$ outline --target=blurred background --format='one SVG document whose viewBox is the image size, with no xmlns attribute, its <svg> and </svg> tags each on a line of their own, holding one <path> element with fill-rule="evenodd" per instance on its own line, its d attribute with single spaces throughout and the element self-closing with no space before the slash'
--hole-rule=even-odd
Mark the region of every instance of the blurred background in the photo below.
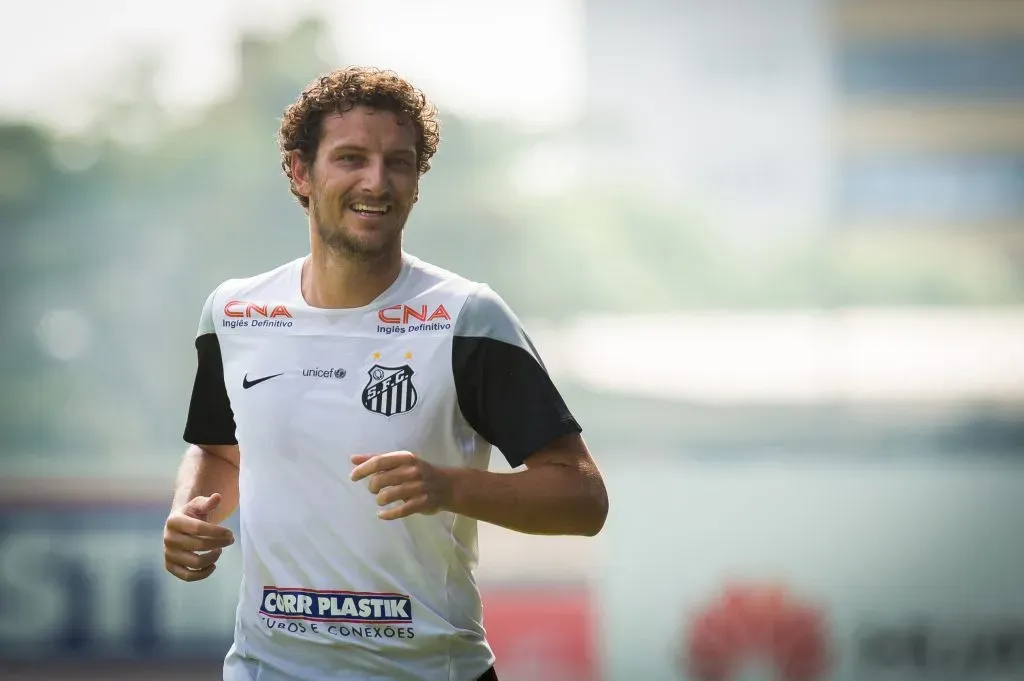
<svg viewBox="0 0 1024 681">
<path fill-rule="evenodd" d="M 443 110 L 443 142 L 406 231 L 408 251 L 491 286 L 521 315 L 580 421 L 609 483 L 612 515 L 596 539 L 527 537 L 482 525 L 480 578 L 487 626 L 503 681 L 931 680 L 996 681 L 1024 678 L 1024 8 L 1022 0 L 376 0 L 181 0 L 177 2 L 3 1 L 0 40 L 0 667 L 1 679 L 216 679 L 230 639 L 238 581 L 237 552 L 227 551 L 214 578 L 185 585 L 164 573 L 160 545 L 194 368 L 193 338 L 204 298 L 221 280 L 262 272 L 307 250 L 306 220 L 281 175 L 274 137 L 282 110 L 321 71 L 352 63 L 391 67 L 426 91 Z"/>
</svg>

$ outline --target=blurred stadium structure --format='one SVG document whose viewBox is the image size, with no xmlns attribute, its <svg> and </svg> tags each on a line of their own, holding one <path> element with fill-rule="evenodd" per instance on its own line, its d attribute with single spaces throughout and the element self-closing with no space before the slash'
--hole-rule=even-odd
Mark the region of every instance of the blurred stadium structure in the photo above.
<svg viewBox="0 0 1024 681">
<path fill-rule="evenodd" d="M 502 680 L 703 679 L 717 670 L 767 679 L 775 666 L 786 679 L 1024 679 L 1024 158 L 1024 4 L 1016 0 L 578 0 L 585 45 L 585 111 L 575 124 L 538 130 L 511 122 L 445 115 L 445 139 L 409 228 L 408 249 L 431 261 L 494 285 L 523 317 L 578 415 L 609 480 L 613 514 L 597 540 L 525 537 L 482 525 L 480 579 Z M 326 53 L 324 24 L 314 17 L 275 35 L 244 35 L 238 45 L 240 76 L 236 87 L 191 119 L 175 119 L 160 107 L 153 89 L 159 63 L 142 57 L 86 129 L 65 133 L 31 119 L 0 122 L 0 279 L 2 283 L 0 465 L 0 679 L 215 679 L 231 632 L 238 565 L 230 551 L 210 581 L 184 586 L 163 573 L 159 544 L 193 369 L 192 336 L 204 296 L 222 279 L 264 270 L 305 249 L 304 223 L 279 174 L 273 138 L 280 109 L 320 70 L 361 59 L 341 45 Z M 783 631 L 772 647 L 742 632 Z"/>
</svg>

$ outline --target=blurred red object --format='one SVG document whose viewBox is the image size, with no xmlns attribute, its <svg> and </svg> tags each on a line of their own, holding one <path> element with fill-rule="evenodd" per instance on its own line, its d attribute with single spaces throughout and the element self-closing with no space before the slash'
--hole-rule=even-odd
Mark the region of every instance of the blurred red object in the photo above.
<svg viewBox="0 0 1024 681">
<path fill-rule="evenodd" d="M 780 586 L 768 584 L 734 584 L 728 586 L 716 599 L 695 615 L 689 634 L 684 664 L 693 677 L 702 681 L 728 681 L 749 656 L 757 656 L 768 662 L 780 681 L 815 681 L 825 675 L 833 661 L 829 645 L 829 634 L 823 613 L 814 606 L 803 601 Z"/>
</svg>

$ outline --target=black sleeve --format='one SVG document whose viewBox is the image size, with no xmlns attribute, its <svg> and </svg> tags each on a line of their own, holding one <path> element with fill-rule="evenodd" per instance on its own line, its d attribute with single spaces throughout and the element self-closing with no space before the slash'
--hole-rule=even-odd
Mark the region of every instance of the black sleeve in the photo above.
<svg viewBox="0 0 1024 681">
<path fill-rule="evenodd" d="M 467 421 L 482 437 L 499 449 L 513 468 L 518 467 L 531 455 L 559 437 L 582 432 L 581 428 L 571 413 L 518 319 L 496 293 L 485 287 L 467 301 L 457 320 L 453 344 L 452 362 L 459 407 Z"/>
<path fill-rule="evenodd" d="M 198 335 L 195 342 L 198 362 L 183 439 L 192 444 L 228 445 L 237 444 L 235 433 L 235 422 L 224 380 L 222 356 L 217 335 L 213 332 Z"/>
</svg>

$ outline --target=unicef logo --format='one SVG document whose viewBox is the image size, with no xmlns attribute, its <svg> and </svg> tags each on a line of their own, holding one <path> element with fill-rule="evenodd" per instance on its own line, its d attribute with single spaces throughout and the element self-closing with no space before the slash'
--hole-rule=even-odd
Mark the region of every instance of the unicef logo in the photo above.
<svg viewBox="0 0 1024 681">
<path fill-rule="evenodd" d="M 344 368 L 325 369 L 315 368 L 303 369 L 302 375 L 305 377 L 320 378 L 327 378 L 342 379 L 346 377 L 347 373 Z"/>
</svg>

